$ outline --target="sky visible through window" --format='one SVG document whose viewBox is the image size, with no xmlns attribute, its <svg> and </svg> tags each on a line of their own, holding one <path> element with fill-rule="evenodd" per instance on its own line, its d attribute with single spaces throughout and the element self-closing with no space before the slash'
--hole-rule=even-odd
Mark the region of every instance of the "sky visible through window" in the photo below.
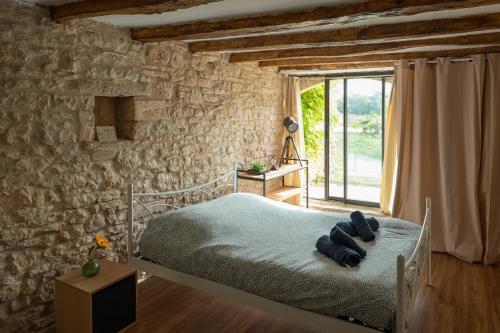
<svg viewBox="0 0 500 333">
<path fill-rule="evenodd" d="M 381 91 L 381 84 L 379 80 L 357 80 L 355 84 L 350 84 L 348 87 L 350 93 L 353 94 L 363 94 L 372 95 Z"/>
</svg>

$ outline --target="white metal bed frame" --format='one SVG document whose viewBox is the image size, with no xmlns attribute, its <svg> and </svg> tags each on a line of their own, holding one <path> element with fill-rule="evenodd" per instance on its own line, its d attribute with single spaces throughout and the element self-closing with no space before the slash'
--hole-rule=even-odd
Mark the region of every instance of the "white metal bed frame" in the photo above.
<svg viewBox="0 0 500 333">
<path fill-rule="evenodd" d="M 155 216 L 154 211 L 160 207 L 176 209 L 180 207 L 174 204 L 154 202 L 150 204 L 141 201 L 141 199 L 147 198 L 177 195 L 185 195 L 189 193 L 198 193 L 201 197 L 206 196 L 211 200 L 214 196 L 207 188 L 213 185 L 215 190 L 224 194 L 230 179 L 232 179 L 232 192 L 237 192 L 237 165 L 235 164 L 232 171 L 216 179 L 204 184 L 187 189 L 167 192 L 149 193 L 135 193 L 131 183 L 128 188 L 128 264 L 138 270 L 211 294 L 223 297 L 229 300 L 265 311 L 291 320 L 298 321 L 332 332 L 367 333 L 372 332 L 380 332 L 379 330 L 344 320 L 299 309 L 234 288 L 205 279 L 170 269 L 142 258 L 139 253 L 134 253 L 137 243 L 134 234 L 134 203 L 138 204 L 151 216 Z M 416 246 L 408 261 L 401 255 L 397 256 L 396 311 L 396 328 L 395 333 L 405 333 L 407 326 L 407 320 L 417 294 L 421 279 L 420 274 L 425 266 L 427 286 L 431 284 L 431 199 L 426 197 L 426 210 L 421 232 Z M 137 227 L 137 232 L 140 236 L 140 231 Z"/>
</svg>

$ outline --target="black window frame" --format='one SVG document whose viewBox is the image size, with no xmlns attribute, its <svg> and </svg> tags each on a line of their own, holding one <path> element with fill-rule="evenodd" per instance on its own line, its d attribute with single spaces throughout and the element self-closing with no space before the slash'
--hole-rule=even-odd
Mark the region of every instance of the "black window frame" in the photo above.
<svg viewBox="0 0 500 333">
<path fill-rule="evenodd" d="M 374 207 L 380 207 L 380 202 L 373 202 L 349 199 L 347 198 L 348 164 L 347 152 L 348 140 L 346 128 L 347 124 L 347 98 L 348 90 L 347 83 L 349 79 L 362 78 L 372 78 L 381 79 L 382 89 L 382 143 L 382 163 L 383 165 L 385 142 L 385 135 L 386 103 L 385 99 L 386 93 L 385 89 L 386 78 L 390 77 L 394 77 L 394 71 L 385 71 L 381 72 L 342 73 L 326 76 L 324 79 L 325 98 L 324 105 L 324 132 L 325 162 L 324 166 L 325 178 L 325 188 L 324 199 L 329 200 L 340 201 L 346 204 L 360 205 Z M 343 152 L 344 156 L 343 175 L 343 197 L 330 196 L 330 155 L 329 157 L 330 148 L 330 80 L 338 80 L 343 79 L 343 121 L 344 127 Z"/>
</svg>

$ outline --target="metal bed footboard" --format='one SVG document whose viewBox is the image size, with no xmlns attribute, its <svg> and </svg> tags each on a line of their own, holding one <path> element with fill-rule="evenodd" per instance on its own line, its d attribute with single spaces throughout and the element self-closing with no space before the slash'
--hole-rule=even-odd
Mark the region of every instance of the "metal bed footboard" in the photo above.
<svg viewBox="0 0 500 333">
<path fill-rule="evenodd" d="M 128 188 L 128 261 L 129 265 L 141 271 L 218 296 L 274 314 L 291 320 L 298 321 L 333 332 L 366 333 L 381 331 L 347 321 L 302 310 L 211 281 L 167 268 L 153 262 L 141 258 L 140 253 L 134 253 L 141 233 L 138 221 L 134 221 L 134 202 L 143 208 L 147 218 L 155 217 L 155 210 L 162 207 L 177 209 L 181 207 L 169 202 L 146 201 L 149 198 L 166 197 L 196 193 L 209 199 L 216 198 L 210 191 L 219 190 L 222 195 L 231 180 L 232 192 L 237 192 L 237 163 L 230 172 L 207 183 L 187 189 L 167 192 L 149 193 L 135 193 L 132 184 Z M 396 313 L 396 326 L 394 332 L 399 333 L 406 332 L 407 321 L 418 291 L 420 279 L 420 274 L 425 268 L 427 285 L 431 285 L 431 199 L 426 197 L 426 211 L 420 235 L 415 249 L 407 261 L 403 255 L 397 256 Z M 215 187 L 210 190 L 211 185 Z"/>
<path fill-rule="evenodd" d="M 137 243 L 141 235 L 149 220 L 157 216 L 155 213 L 163 213 L 167 210 L 175 210 L 180 208 L 185 204 L 190 205 L 202 201 L 211 200 L 226 193 L 227 187 L 231 185 L 233 193 L 237 192 L 238 185 L 237 170 L 237 163 L 234 163 L 231 171 L 219 177 L 204 184 L 186 189 L 164 192 L 142 193 L 135 193 L 133 185 L 129 183 L 128 190 L 128 209 L 127 214 L 128 228 L 127 251 L 129 260 L 135 256 L 135 250 L 137 247 Z M 138 204 L 143 209 L 143 213 L 142 217 L 143 223 L 137 223 L 134 219 L 135 212 L 134 208 L 134 204 Z M 187 199 L 189 195 L 198 197 L 191 200 Z M 178 202 L 183 198 L 185 202 Z"/>
<path fill-rule="evenodd" d="M 397 274 L 396 297 L 396 333 L 404 333 L 407 327 L 409 315 L 414 303 L 421 282 L 420 275 L 425 268 L 426 273 L 425 280 L 426 285 L 431 285 L 431 228 L 432 224 L 431 219 L 431 208 L 432 210 L 431 198 L 426 197 L 426 208 L 421 231 L 416 247 L 407 261 L 404 256 L 400 255 L 397 258 Z"/>
</svg>

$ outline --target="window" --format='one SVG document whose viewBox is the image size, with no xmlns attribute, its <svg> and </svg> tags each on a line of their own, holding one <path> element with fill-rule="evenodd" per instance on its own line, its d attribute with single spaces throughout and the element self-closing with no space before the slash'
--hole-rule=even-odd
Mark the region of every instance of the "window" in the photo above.
<svg viewBox="0 0 500 333">
<path fill-rule="evenodd" d="M 385 111 L 392 86 L 392 77 L 371 77 L 328 79 L 325 84 L 327 96 L 325 115 L 326 124 L 325 151 L 326 162 L 325 166 L 326 172 L 325 193 L 328 198 L 339 199 L 345 202 L 377 205 L 379 203 L 383 156 Z"/>
<path fill-rule="evenodd" d="M 324 85 L 318 86 L 302 94 L 302 100 L 305 134 L 306 155 L 310 162 L 311 196 L 316 198 L 341 200 L 348 203 L 372 205 L 377 206 L 379 202 L 383 157 L 383 145 L 385 116 L 393 81 L 392 72 L 385 75 L 330 78 L 326 79 Z M 323 109 L 319 110 L 320 104 Z"/>
</svg>

